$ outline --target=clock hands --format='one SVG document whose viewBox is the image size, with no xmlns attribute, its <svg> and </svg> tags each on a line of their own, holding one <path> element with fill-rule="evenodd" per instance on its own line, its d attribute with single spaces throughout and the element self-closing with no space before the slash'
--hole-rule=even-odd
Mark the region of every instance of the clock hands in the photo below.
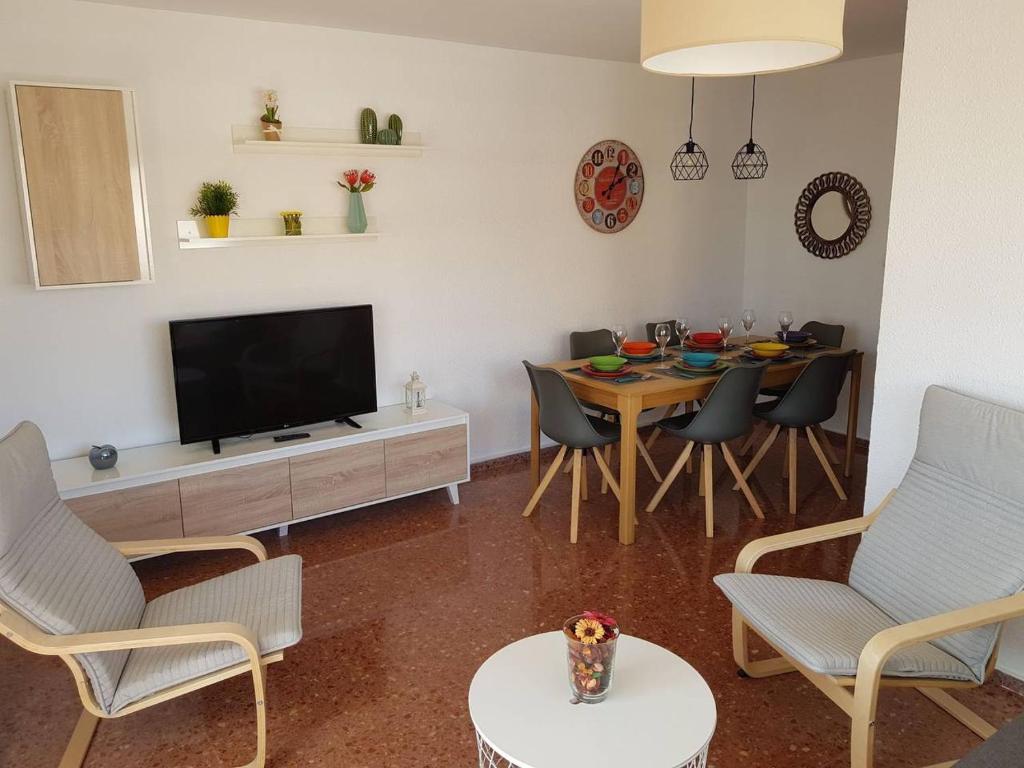
<svg viewBox="0 0 1024 768">
<path fill-rule="evenodd" d="M 619 172 L 622 164 L 620 160 L 615 169 L 613 176 L 614 181 L 607 187 L 603 193 L 603 197 L 608 198 L 613 188 L 624 179 L 624 176 L 620 177 Z"/>
</svg>

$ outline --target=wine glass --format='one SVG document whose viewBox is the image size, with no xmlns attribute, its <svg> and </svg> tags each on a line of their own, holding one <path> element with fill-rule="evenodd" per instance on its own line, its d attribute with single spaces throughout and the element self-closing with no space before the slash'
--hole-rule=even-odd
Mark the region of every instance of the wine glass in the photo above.
<svg viewBox="0 0 1024 768">
<path fill-rule="evenodd" d="M 671 336 L 671 329 L 668 323 L 659 323 L 655 329 L 655 338 L 660 348 L 661 361 L 658 367 L 660 369 L 667 369 L 668 367 L 665 362 L 665 349 Z"/>
<path fill-rule="evenodd" d="M 611 326 L 611 331 L 614 344 L 616 348 L 616 355 L 621 356 L 622 352 L 622 348 L 627 338 L 627 332 L 624 325 L 616 324 Z"/>
<path fill-rule="evenodd" d="M 718 327 L 722 337 L 723 348 L 727 347 L 729 337 L 733 327 L 731 319 L 729 316 L 723 315 L 718 318 Z"/>
<path fill-rule="evenodd" d="M 675 324 L 680 346 L 684 345 L 689 329 L 688 319 L 684 317 L 676 318 Z"/>
<path fill-rule="evenodd" d="M 782 330 L 782 340 L 787 342 L 788 335 L 788 331 L 793 322 L 793 315 L 791 311 L 781 311 L 778 317 L 778 321 Z"/>
<path fill-rule="evenodd" d="M 745 309 L 742 314 L 741 321 L 746 332 L 746 344 L 750 344 L 750 333 L 756 322 L 756 313 L 751 309 Z"/>
</svg>

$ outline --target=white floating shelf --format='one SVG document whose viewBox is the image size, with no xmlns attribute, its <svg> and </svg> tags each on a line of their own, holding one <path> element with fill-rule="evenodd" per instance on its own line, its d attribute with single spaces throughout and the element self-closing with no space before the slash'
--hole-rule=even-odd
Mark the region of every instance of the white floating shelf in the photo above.
<svg viewBox="0 0 1024 768">
<path fill-rule="evenodd" d="M 253 245 L 289 245 L 312 244 L 341 241 L 365 241 L 378 239 L 379 234 L 376 230 L 376 217 L 368 217 L 368 230 L 363 233 L 352 233 L 347 231 L 345 220 L 341 218 L 319 217 L 303 217 L 302 222 L 303 235 L 285 236 L 283 219 L 279 217 L 271 219 L 232 219 L 230 227 L 231 236 L 224 238 L 212 238 L 204 235 L 206 226 L 197 220 L 177 221 L 179 249 L 220 248 Z"/>
<path fill-rule="evenodd" d="M 282 141 L 266 141 L 259 126 L 239 125 L 232 126 L 232 144 L 235 153 L 267 154 L 286 154 L 363 157 L 420 157 L 424 148 L 419 132 L 404 131 L 401 145 L 360 144 L 359 130 L 353 129 L 329 129 L 290 127 L 286 124 L 282 129 Z"/>
</svg>

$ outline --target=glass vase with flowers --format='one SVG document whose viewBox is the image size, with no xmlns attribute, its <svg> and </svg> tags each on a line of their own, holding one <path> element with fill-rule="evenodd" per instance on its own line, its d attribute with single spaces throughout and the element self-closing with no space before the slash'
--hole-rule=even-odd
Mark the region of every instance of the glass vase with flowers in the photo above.
<svg viewBox="0 0 1024 768">
<path fill-rule="evenodd" d="M 607 697 L 612 682 L 615 652 L 620 631 L 616 620 L 610 616 L 596 611 L 586 611 L 567 620 L 563 626 L 568 645 L 567 652 L 570 689 L 575 703 L 599 703 Z"/>
</svg>

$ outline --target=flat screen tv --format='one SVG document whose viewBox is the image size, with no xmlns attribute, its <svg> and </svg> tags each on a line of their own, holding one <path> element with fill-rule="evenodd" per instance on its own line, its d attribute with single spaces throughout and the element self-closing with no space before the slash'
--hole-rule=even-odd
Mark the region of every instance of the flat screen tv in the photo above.
<svg viewBox="0 0 1024 768">
<path fill-rule="evenodd" d="M 353 306 L 171 321 L 170 334 L 180 439 L 182 444 L 212 440 L 214 452 L 219 452 L 221 439 L 333 420 L 343 421 L 377 409 L 372 305 Z"/>
</svg>

